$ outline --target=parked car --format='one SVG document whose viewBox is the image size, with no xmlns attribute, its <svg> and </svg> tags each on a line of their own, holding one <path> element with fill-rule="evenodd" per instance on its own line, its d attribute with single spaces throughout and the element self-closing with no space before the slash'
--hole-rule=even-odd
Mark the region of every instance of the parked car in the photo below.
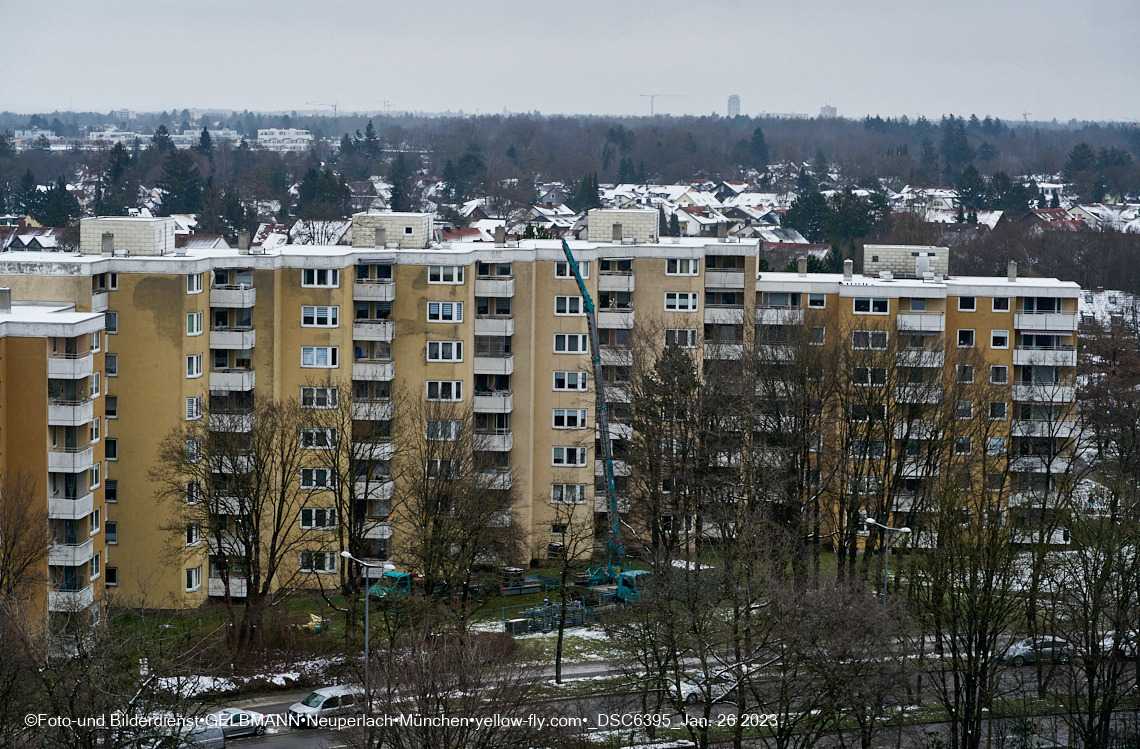
<svg viewBox="0 0 1140 749">
<path fill-rule="evenodd" d="M 318 689 L 312 692 L 303 700 L 292 705 L 288 710 L 288 716 L 291 724 L 301 726 L 315 726 L 318 720 L 347 715 L 353 715 L 361 713 L 367 701 L 361 688 L 349 686 L 334 686 Z"/>
<path fill-rule="evenodd" d="M 256 735 L 263 735 L 266 731 L 267 720 L 265 715 L 258 712 L 233 708 L 225 708 L 208 716 L 208 724 L 220 728 L 227 739 L 239 736 Z"/>
<path fill-rule="evenodd" d="M 226 735 L 220 728 L 206 725 L 199 725 L 188 731 L 179 744 L 179 749 L 224 749 L 227 743 Z"/>
<path fill-rule="evenodd" d="M 1014 642 L 1006 649 L 1002 656 L 1001 661 L 1018 667 L 1041 660 L 1064 663 L 1069 661 L 1072 648 L 1066 640 L 1055 638 L 1026 638 Z"/>
<path fill-rule="evenodd" d="M 1108 631 L 1103 637 L 1100 644 L 1101 651 L 1114 657 L 1123 660 L 1135 659 L 1137 654 L 1137 633 L 1133 631 L 1122 632 L 1118 634 L 1114 631 Z"/>
</svg>

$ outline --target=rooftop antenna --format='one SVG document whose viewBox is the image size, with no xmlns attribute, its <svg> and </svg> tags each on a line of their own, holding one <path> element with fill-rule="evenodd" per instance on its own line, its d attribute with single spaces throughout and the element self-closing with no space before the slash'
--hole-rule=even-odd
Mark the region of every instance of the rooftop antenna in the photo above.
<svg viewBox="0 0 1140 749">
<path fill-rule="evenodd" d="M 679 97 L 683 97 L 686 95 L 662 94 L 641 94 L 639 98 L 650 98 L 651 110 L 649 115 L 654 116 L 654 110 L 655 98 L 671 97 L 675 98 Z"/>
</svg>

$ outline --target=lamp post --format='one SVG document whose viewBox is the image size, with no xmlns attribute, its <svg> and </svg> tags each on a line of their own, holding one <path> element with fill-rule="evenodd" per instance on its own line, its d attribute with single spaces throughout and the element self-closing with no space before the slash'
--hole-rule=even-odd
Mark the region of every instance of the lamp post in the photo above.
<svg viewBox="0 0 1140 749">
<path fill-rule="evenodd" d="M 888 589 L 889 555 L 890 547 L 890 533 L 894 532 L 908 534 L 911 532 L 911 528 L 905 526 L 897 528 L 891 527 L 878 522 L 871 518 L 866 518 L 864 523 L 882 528 L 885 532 L 884 545 L 884 574 L 883 589 L 884 593 L 883 600 L 885 605 L 887 599 Z"/>
<path fill-rule="evenodd" d="M 342 551 L 341 556 L 346 559 L 356 561 L 363 568 L 365 583 L 365 622 L 364 645 L 364 685 L 368 715 L 371 716 L 371 695 L 369 679 L 370 649 L 369 644 L 370 620 L 370 569 L 375 568 L 384 569 L 385 564 L 372 564 L 361 560 L 352 555 L 349 551 Z"/>
</svg>

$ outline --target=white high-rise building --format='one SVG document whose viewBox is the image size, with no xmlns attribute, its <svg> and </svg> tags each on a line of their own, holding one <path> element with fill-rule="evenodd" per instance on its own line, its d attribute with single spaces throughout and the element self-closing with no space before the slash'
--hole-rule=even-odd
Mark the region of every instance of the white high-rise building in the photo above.
<svg viewBox="0 0 1140 749">
<path fill-rule="evenodd" d="M 728 118 L 739 116 L 740 112 L 740 99 L 738 95 L 734 94 L 729 96 L 727 107 L 727 116 Z"/>
</svg>

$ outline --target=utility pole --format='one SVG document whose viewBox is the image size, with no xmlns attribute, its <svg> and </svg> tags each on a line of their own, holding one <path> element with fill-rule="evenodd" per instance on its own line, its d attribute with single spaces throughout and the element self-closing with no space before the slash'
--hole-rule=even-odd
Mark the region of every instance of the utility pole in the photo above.
<svg viewBox="0 0 1140 749">
<path fill-rule="evenodd" d="M 649 115 L 654 116 L 655 110 L 655 98 L 671 97 L 676 98 L 684 97 L 686 95 L 662 94 L 641 94 L 639 98 L 650 98 L 651 110 Z"/>
</svg>

